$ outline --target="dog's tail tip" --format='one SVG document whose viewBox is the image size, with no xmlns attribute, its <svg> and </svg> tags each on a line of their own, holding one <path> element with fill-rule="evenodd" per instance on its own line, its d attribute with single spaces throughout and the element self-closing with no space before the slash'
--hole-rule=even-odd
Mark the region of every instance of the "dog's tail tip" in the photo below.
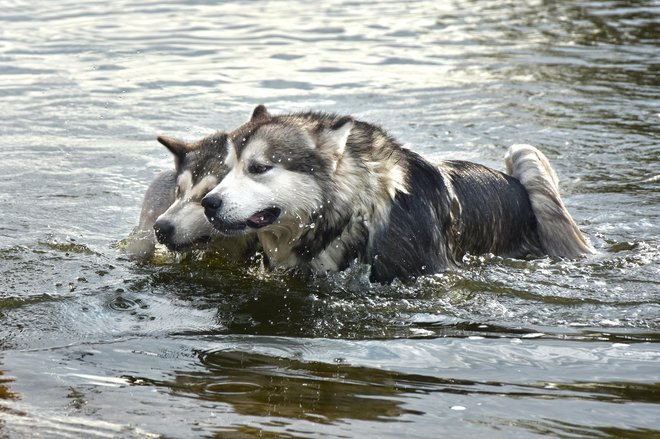
<svg viewBox="0 0 660 439">
<path fill-rule="evenodd" d="M 537 148 L 532 145 L 528 144 L 514 144 L 509 147 L 509 148 L 507 152 L 507 157 L 521 152 L 528 151 L 539 151 Z"/>
<path fill-rule="evenodd" d="M 537 148 L 529 144 L 514 144 L 509 147 L 505 156 L 505 161 L 507 168 L 507 172 L 511 175 L 516 171 L 520 172 L 523 169 L 532 168 L 540 166 L 547 177 L 551 178 L 558 191 L 558 179 L 546 156 Z"/>
<path fill-rule="evenodd" d="M 515 144 L 510 147 L 505 157 L 508 174 L 519 180 L 527 191 L 537 221 L 539 237 L 546 253 L 552 256 L 573 258 L 596 252 L 587 239 L 581 232 L 560 198 L 558 179 L 546 156 L 534 146 L 526 144 Z"/>
</svg>

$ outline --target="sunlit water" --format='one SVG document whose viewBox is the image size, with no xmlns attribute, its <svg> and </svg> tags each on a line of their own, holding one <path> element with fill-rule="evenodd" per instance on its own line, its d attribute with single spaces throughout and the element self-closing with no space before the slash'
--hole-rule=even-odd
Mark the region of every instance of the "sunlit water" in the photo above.
<svg viewBox="0 0 660 439">
<path fill-rule="evenodd" d="M 517 1 L 389 2 L 150 2 L 29 2 L 5 0 L 0 20 L 0 436 L 21 437 L 489 437 L 660 437 L 660 181 L 659 2 L 650 1 L 521 2 Z M 115 245 L 136 225 L 142 193 L 155 173 L 172 166 L 170 155 L 154 139 L 158 133 L 190 140 L 241 124 L 258 102 L 277 112 L 312 109 L 349 114 L 382 125 L 412 149 L 432 158 L 469 159 L 503 170 L 502 156 L 510 143 L 534 143 L 547 154 L 559 174 L 566 204 L 597 249 L 598 255 L 579 261 L 538 260 L 521 261 L 471 256 L 461 269 L 418 280 L 414 285 L 370 285 L 361 266 L 326 279 L 306 281 L 223 264 L 204 254 L 141 265 L 125 260 Z"/>
</svg>

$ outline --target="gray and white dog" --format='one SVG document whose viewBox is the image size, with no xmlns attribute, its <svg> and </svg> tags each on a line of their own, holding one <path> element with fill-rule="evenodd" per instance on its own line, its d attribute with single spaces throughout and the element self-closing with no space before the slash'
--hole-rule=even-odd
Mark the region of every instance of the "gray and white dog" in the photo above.
<svg viewBox="0 0 660 439">
<path fill-rule="evenodd" d="M 203 208 L 200 203 L 203 196 L 218 184 L 228 171 L 225 161 L 227 150 L 227 133 L 218 132 L 193 143 L 188 143 L 162 136 L 157 140 L 173 154 L 175 162 L 174 170 L 164 171 L 157 175 L 148 188 L 144 196 L 139 223 L 127 241 L 125 252 L 138 259 L 147 259 L 152 256 L 157 241 L 166 246 L 169 250 L 183 252 L 195 249 L 211 250 L 215 253 L 233 260 L 243 260 L 254 253 L 256 244 L 256 237 L 227 237 L 215 229 L 205 217 Z"/>
<path fill-rule="evenodd" d="M 304 273 L 323 273 L 344 270 L 354 260 L 371 265 L 371 281 L 388 282 L 396 278 L 410 279 L 456 266 L 465 254 L 493 254 L 511 257 L 550 255 L 571 258 L 593 251 L 562 203 L 555 174 L 544 155 L 531 145 L 512 146 L 507 157 L 509 175 L 466 161 L 443 161 L 435 166 L 414 152 L 403 147 L 380 127 L 344 116 L 312 112 L 272 116 L 264 106 L 257 106 L 249 123 L 231 133 L 227 140 L 226 169 L 214 175 L 217 185 L 200 200 L 206 216 L 216 229 L 228 236 L 256 236 L 263 250 L 266 267 L 273 269 L 295 270 Z M 209 177 L 208 186 L 215 182 Z"/>
</svg>

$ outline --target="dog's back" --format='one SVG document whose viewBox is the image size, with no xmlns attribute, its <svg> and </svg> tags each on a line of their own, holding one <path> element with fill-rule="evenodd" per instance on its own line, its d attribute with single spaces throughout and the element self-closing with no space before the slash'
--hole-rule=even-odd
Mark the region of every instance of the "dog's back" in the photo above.
<svg viewBox="0 0 660 439">
<path fill-rule="evenodd" d="M 445 161 L 433 166 L 411 150 L 399 150 L 405 157 L 408 191 L 396 193 L 385 227 L 377 230 L 367 259 L 372 266 L 371 280 L 390 281 L 396 278 L 405 279 L 436 272 L 459 264 L 465 254 L 492 254 L 515 258 L 546 255 L 571 258 L 594 252 L 564 206 L 559 195 L 557 178 L 547 159 L 536 148 L 526 145 L 512 147 L 507 159 L 510 175 L 474 163 L 462 161 Z"/>
<path fill-rule="evenodd" d="M 372 268 L 371 280 L 390 281 L 396 278 L 409 279 L 417 276 L 436 272 L 459 265 L 465 254 L 495 254 L 507 257 L 539 256 L 544 253 L 537 231 L 537 222 L 525 188 L 517 179 L 481 165 L 463 161 L 446 161 L 434 166 L 412 151 L 402 150 L 407 168 L 407 192 L 397 192 L 385 226 L 376 232 L 369 258 Z"/>
<path fill-rule="evenodd" d="M 480 254 L 490 253 L 508 257 L 523 257 L 529 255 L 539 255 L 543 253 L 542 247 L 538 237 L 536 220 L 526 190 L 517 179 L 479 164 L 462 161 L 448 161 L 440 166 L 441 171 L 450 182 L 454 197 L 451 212 L 452 220 L 451 233 L 447 234 L 452 238 L 453 254 L 457 257 L 462 257 L 465 253 Z"/>
</svg>

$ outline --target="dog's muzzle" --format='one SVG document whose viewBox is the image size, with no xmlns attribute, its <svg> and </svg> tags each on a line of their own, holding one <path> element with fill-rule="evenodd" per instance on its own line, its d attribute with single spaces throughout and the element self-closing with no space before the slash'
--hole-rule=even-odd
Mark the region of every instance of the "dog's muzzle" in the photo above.
<svg viewBox="0 0 660 439">
<path fill-rule="evenodd" d="M 201 204 L 204 208 L 205 215 L 214 227 L 221 232 L 227 234 L 234 234 L 244 232 L 246 228 L 257 229 L 273 224 L 279 217 L 281 213 L 281 209 L 277 207 L 270 207 L 255 213 L 245 220 L 237 222 L 227 221 L 219 212 L 223 204 L 223 199 L 215 195 L 207 195 L 202 199 Z"/>
<path fill-rule="evenodd" d="M 217 230 L 224 234 L 231 235 L 239 233 L 243 233 L 246 227 L 246 223 L 239 223 L 235 224 L 226 222 L 222 216 L 217 213 L 222 206 L 223 202 L 221 197 L 214 195 L 207 195 L 201 200 L 201 204 L 204 209 L 205 216 L 213 226 Z"/>
</svg>

